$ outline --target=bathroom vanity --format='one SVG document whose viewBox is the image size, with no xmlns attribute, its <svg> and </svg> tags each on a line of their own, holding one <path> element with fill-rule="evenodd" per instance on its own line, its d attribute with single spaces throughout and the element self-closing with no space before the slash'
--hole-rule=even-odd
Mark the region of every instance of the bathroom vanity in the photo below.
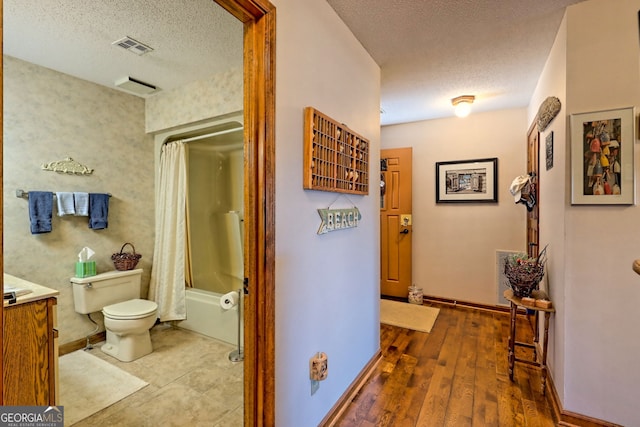
<svg viewBox="0 0 640 427">
<path fill-rule="evenodd" d="M 58 291 L 4 273 L 4 290 L 15 290 L 17 298 L 9 300 L 4 300 L 3 325 L 3 404 L 10 406 L 44 406 L 55 405 L 57 400 L 57 349 L 56 308 Z"/>
</svg>

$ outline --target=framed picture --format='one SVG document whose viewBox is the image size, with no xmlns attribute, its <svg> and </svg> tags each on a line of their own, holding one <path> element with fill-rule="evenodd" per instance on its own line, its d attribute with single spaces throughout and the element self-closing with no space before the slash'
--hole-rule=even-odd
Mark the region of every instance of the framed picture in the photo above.
<svg viewBox="0 0 640 427">
<path fill-rule="evenodd" d="M 488 158 L 484 159 L 441 162 L 436 162 L 436 203 L 494 203 L 498 202 L 497 191 L 498 163 L 497 158 Z"/>
<path fill-rule="evenodd" d="M 546 170 L 550 170 L 553 166 L 553 131 L 549 133 L 549 134 L 546 138 L 545 142 L 546 162 Z"/>
<path fill-rule="evenodd" d="M 635 205 L 635 178 L 634 156 L 635 134 L 635 112 L 633 107 L 619 109 L 575 114 L 570 117 L 571 135 L 571 203 L 575 205 L 581 204 L 600 205 Z"/>
</svg>

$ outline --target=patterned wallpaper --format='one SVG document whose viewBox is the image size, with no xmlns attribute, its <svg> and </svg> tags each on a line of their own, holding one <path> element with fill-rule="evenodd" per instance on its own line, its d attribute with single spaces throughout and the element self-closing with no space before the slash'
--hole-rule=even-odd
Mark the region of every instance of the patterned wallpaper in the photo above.
<svg viewBox="0 0 640 427">
<path fill-rule="evenodd" d="M 194 123 L 223 115 L 232 112 L 243 110 L 243 69 L 232 69 L 226 72 L 214 75 L 207 79 L 190 83 L 180 88 L 165 92 L 160 92 L 146 100 L 146 131 L 150 133 L 159 131 L 182 125 Z"/>
<path fill-rule="evenodd" d="M 147 297 L 154 243 L 154 151 L 153 132 L 165 131 L 241 110 L 243 106 L 242 69 L 234 69 L 168 92 L 161 92 L 145 101 L 141 98 L 85 81 L 4 55 L 4 62 L 4 264 L 6 273 L 61 291 L 58 300 L 58 324 L 61 344 L 82 339 L 96 328 L 86 317 L 74 312 L 72 290 L 68 279 L 74 275 L 74 264 L 81 249 L 86 245 L 94 250 L 98 272 L 114 270 L 110 255 L 119 251 L 125 242 L 131 242 L 142 256 L 138 268 L 144 268 L 142 280 L 142 296 Z M 57 217 L 54 209 L 52 233 L 34 235 L 30 234 L 27 199 L 15 198 L 16 189 L 26 190 L 103 192 L 111 193 L 108 229 L 91 231 L 86 217 Z M 60 160 L 69 157 L 95 170 L 91 176 L 76 176 L 41 170 L 41 164 Z M 101 324 L 101 313 L 91 315 Z"/>
<path fill-rule="evenodd" d="M 143 270 L 143 297 L 147 292 L 153 249 L 154 223 L 154 166 L 152 137 L 145 134 L 145 103 L 143 99 L 47 69 L 4 55 L 4 201 L 4 260 L 5 272 L 60 291 L 58 302 L 58 324 L 61 344 L 80 339 L 93 332 L 95 326 L 83 315 L 75 313 L 69 278 L 74 275 L 74 263 L 80 250 L 86 245 L 94 250 L 98 273 L 114 269 L 110 256 L 126 242 L 134 243 L 137 252 L 143 255 L 139 265 Z M 34 235 L 30 233 L 27 199 L 14 197 L 16 189 L 26 190 L 103 192 L 111 193 L 108 228 L 103 230 L 89 230 L 87 217 L 57 216 L 55 208 L 51 233 Z M 41 169 L 41 164 L 60 160 L 70 157 L 95 170 L 92 175 L 84 176 L 62 174 Z M 101 314 L 91 316 L 101 322 Z"/>
</svg>

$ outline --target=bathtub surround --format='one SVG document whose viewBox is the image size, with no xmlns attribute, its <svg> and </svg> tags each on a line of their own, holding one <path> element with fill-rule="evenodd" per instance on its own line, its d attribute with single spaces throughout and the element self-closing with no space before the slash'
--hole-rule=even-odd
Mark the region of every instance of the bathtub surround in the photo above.
<svg viewBox="0 0 640 427">
<path fill-rule="evenodd" d="M 160 176 L 162 149 L 167 150 L 167 140 L 171 144 L 182 142 L 186 151 L 184 156 L 188 159 L 187 182 L 187 226 L 185 231 L 189 244 L 185 246 L 185 281 L 188 285 L 185 293 L 186 319 L 176 325 L 230 343 L 237 343 L 237 312 L 223 311 L 220 306 L 220 295 L 242 288 L 244 275 L 243 248 L 244 221 L 243 194 L 244 161 L 243 150 L 243 113 L 240 111 L 195 124 L 161 132 L 155 136 L 157 183 L 166 178 Z"/>
<path fill-rule="evenodd" d="M 189 162 L 187 174 L 188 180 L 188 228 L 189 270 L 192 274 L 191 287 L 213 292 L 219 295 L 238 290 L 243 286 L 244 268 L 243 252 L 244 212 L 244 145 L 242 121 L 243 117 L 242 112 L 229 121 L 215 119 L 206 130 L 208 137 L 195 140 L 191 138 L 185 139 Z"/>
<path fill-rule="evenodd" d="M 187 319 L 178 323 L 179 327 L 202 334 L 206 336 L 220 340 L 230 344 L 237 345 L 238 339 L 238 328 L 240 328 L 240 336 L 244 337 L 244 326 L 242 321 L 239 322 L 239 318 L 242 301 L 230 309 L 226 309 L 222 308 L 219 294 L 207 290 L 194 288 L 188 288 L 186 291 L 186 301 Z"/>
</svg>

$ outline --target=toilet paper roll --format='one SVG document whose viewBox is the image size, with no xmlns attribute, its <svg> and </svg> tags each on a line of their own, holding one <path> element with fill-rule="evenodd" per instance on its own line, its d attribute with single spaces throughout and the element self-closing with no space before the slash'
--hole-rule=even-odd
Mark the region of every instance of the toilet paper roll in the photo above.
<svg viewBox="0 0 640 427">
<path fill-rule="evenodd" d="M 220 297 L 220 307 L 226 310 L 230 309 L 237 305 L 238 301 L 238 293 L 234 291 L 225 294 Z"/>
</svg>

